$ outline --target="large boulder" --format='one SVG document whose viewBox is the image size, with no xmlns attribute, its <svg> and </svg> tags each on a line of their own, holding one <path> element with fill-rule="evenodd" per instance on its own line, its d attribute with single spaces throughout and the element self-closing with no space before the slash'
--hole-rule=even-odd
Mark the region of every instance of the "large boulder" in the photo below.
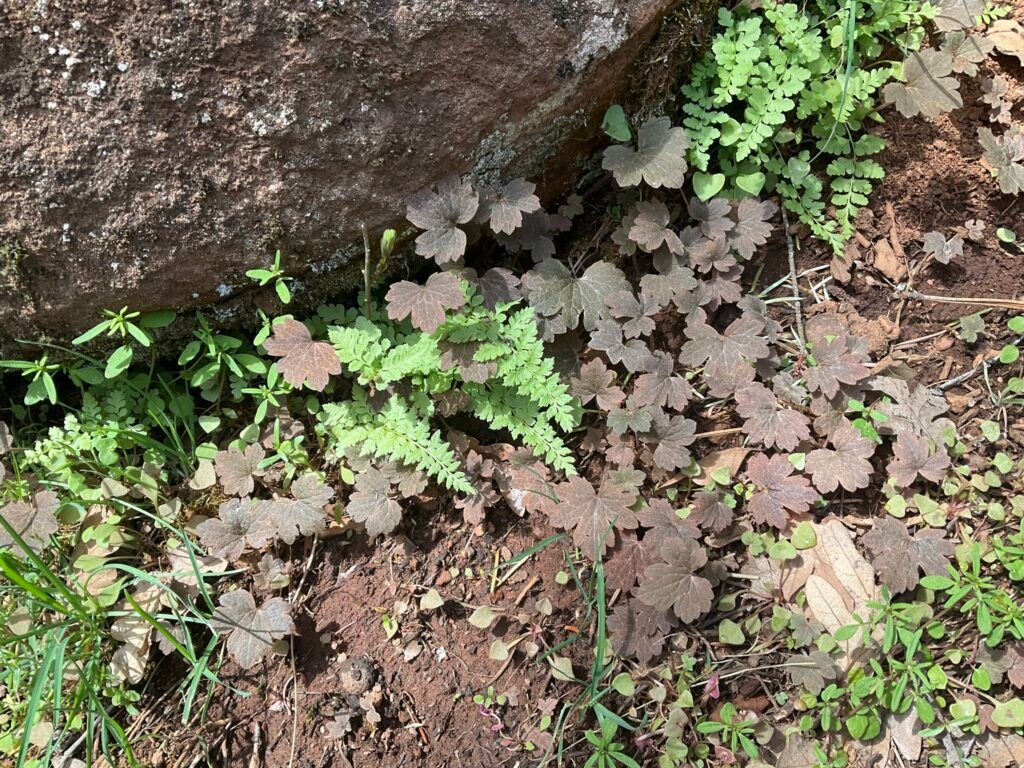
<svg viewBox="0 0 1024 768">
<path fill-rule="evenodd" d="M 22 335 L 62 338 L 94 323 L 101 308 L 182 309 L 217 304 L 252 287 L 243 271 L 270 263 L 275 248 L 284 249 L 287 271 L 321 290 L 359 253 L 360 222 L 376 233 L 401 221 L 407 196 L 452 172 L 470 173 L 483 185 L 523 174 L 539 182 L 548 196 L 564 188 L 609 104 L 623 97 L 638 55 L 677 0 L 321 0 L 299 4 L 269 0 L 133 0 L 52 0 L 0 2 L 0 341 Z"/>
</svg>

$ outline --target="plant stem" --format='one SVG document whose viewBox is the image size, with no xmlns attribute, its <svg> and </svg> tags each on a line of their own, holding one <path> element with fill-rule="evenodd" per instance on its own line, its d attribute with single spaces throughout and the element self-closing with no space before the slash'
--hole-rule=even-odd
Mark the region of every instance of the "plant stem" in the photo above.
<svg viewBox="0 0 1024 768">
<path fill-rule="evenodd" d="M 370 270 L 371 248 L 368 230 L 364 222 L 360 222 L 360 227 L 362 234 L 364 249 L 364 314 L 367 320 L 371 320 L 370 307 L 370 295 L 371 285 Z"/>
<path fill-rule="evenodd" d="M 788 215 L 783 201 L 781 209 L 787 247 L 788 263 L 796 317 L 795 331 L 802 352 L 806 352 L 806 344 L 803 327 L 803 319 L 800 293 L 796 270 L 794 246 L 789 227 Z"/>
</svg>

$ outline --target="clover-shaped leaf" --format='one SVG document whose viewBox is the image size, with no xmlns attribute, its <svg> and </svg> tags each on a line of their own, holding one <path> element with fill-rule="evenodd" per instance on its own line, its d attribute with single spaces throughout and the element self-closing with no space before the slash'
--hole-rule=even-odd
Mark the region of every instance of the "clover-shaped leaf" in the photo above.
<svg viewBox="0 0 1024 768">
<path fill-rule="evenodd" d="M 637 132 L 637 149 L 619 144 L 605 149 L 602 167 L 611 172 L 619 185 L 625 187 L 638 186 L 642 181 L 652 188 L 680 188 L 684 184 L 687 167 L 685 157 L 690 141 L 684 129 L 672 126 L 669 117 L 660 117 L 646 121 Z"/>
<path fill-rule="evenodd" d="M 814 485 L 823 493 L 833 492 L 840 485 L 848 491 L 856 491 L 869 485 L 872 466 L 868 460 L 874 453 L 876 444 L 864 437 L 851 425 L 847 424 L 836 430 L 831 436 L 832 448 L 815 449 L 806 456 L 806 468 L 811 474 Z"/>
<path fill-rule="evenodd" d="M 707 562 L 706 551 L 695 541 L 682 538 L 668 539 L 662 546 L 659 553 L 662 560 L 647 567 L 641 579 L 637 594 L 640 601 L 658 610 L 672 609 L 677 617 L 688 624 L 711 609 L 714 597 L 710 581 L 696 574 Z"/>
<path fill-rule="evenodd" d="M 339 375 L 342 369 L 338 356 L 331 344 L 323 341 L 314 341 L 308 328 L 302 322 L 289 318 L 273 325 L 273 334 L 262 343 L 268 354 L 280 358 L 275 364 L 283 379 L 297 389 L 304 385 L 315 391 L 322 391 L 327 385 L 330 375 Z"/>
<path fill-rule="evenodd" d="M 563 263 L 547 258 L 528 273 L 529 302 L 541 315 L 552 316 L 558 315 L 563 318 L 567 327 L 573 329 L 579 325 L 581 314 L 584 328 L 593 331 L 600 320 L 610 317 L 604 297 L 618 291 L 629 290 L 629 284 L 621 270 L 608 262 L 597 262 L 586 269 L 582 276 L 576 278 Z"/>
<path fill-rule="evenodd" d="M 253 596 L 246 590 L 241 589 L 221 595 L 219 605 L 211 620 L 211 627 L 216 631 L 227 636 L 226 647 L 229 653 L 242 668 L 247 670 L 253 668 L 271 652 L 275 641 L 295 632 L 289 604 L 279 597 L 270 598 L 258 607 Z"/>
<path fill-rule="evenodd" d="M 634 492 L 619 485 L 606 483 L 597 490 L 586 480 L 577 476 L 555 488 L 558 501 L 549 514 L 549 521 L 556 528 L 573 531 L 573 540 L 583 553 L 593 561 L 603 558 L 605 551 L 613 543 L 616 530 L 631 530 L 637 527 L 638 521 L 630 507 L 637 497 Z"/>
<path fill-rule="evenodd" d="M 809 509 L 811 504 L 818 499 L 818 493 L 811 488 L 806 478 L 794 474 L 794 467 L 785 455 L 774 455 L 769 458 L 763 454 L 758 454 L 749 461 L 747 467 L 748 478 L 758 488 L 746 505 L 755 522 L 770 525 L 781 530 L 785 529 L 790 521 L 786 510 L 796 513 L 804 512 Z"/>
<path fill-rule="evenodd" d="M 397 282 L 391 286 L 386 296 L 388 318 L 400 321 L 408 317 L 415 328 L 431 334 L 445 322 L 445 309 L 458 309 L 465 305 L 466 299 L 460 281 L 455 274 L 448 272 L 433 273 L 422 286 L 409 281 Z"/>
<path fill-rule="evenodd" d="M 427 258 L 433 258 L 439 265 L 460 259 L 464 253 L 467 243 L 466 233 L 459 226 L 472 220 L 479 206 L 479 195 L 468 182 L 464 184 L 457 175 L 450 175 L 438 183 L 436 192 L 428 189 L 417 193 L 407 203 L 407 218 L 415 226 L 426 231 L 416 238 L 416 253 Z"/>
<path fill-rule="evenodd" d="M 929 481 L 938 483 L 944 478 L 946 469 L 951 465 L 948 454 L 943 451 L 933 451 L 930 439 L 908 431 L 899 433 L 893 452 L 894 460 L 888 464 L 887 471 L 893 482 L 900 487 L 907 487 L 913 484 L 919 476 Z"/>
<path fill-rule="evenodd" d="M 899 112 L 906 117 L 913 117 L 919 114 L 931 118 L 963 106 L 957 78 L 949 76 L 953 67 L 953 57 L 948 53 L 927 48 L 910 54 L 903 62 L 903 82 L 892 82 L 885 86 L 883 93 L 887 102 L 894 103 Z M 952 0 L 959 3 L 965 0 Z"/>
<path fill-rule="evenodd" d="M 523 213 L 531 213 L 540 209 L 541 205 L 539 199 L 534 193 L 536 185 L 521 178 L 510 181 L 499 190 L 494 200 L 490 203 L 489 222 L 492 230 L 496 233 L 510 234 L 523 224 Z"/>
<path fill-rule="evenodd" d="M 0 515 L 20 538 L 29 549 L 36 553 L 41 552 L 49 543 L 50 537 L 58 531 L 59 525 L 55 514 L 60 506 L 59 497 L 52 491 L 39 491 L 29 500 L 17 500 L 0 507 Z M 0 527 L 0 549 L 10 549 L 15 547 L 15 540 L 4 527 Z"/>
<path fill-rule="evenodd" d="M 585 405 L 592 400 L 596 400 L 597 407 L 606 411 L 616 408 L 624 401 L 626 396 L 621 388 L 613 385 L 615 378 L 615 373 L 609 369 L 599 357 L 582 365 L 578 376 L 571 379 L 572 394 L 580 399 L 581 404 Z"/>
<path fill-rule="evenodd" d="M 810 438 L 809 423 L 808 418 L 798 411 L 786 408 L 780 409 L 778 401 L 772 392 L 759 383 L 753 383 L 737 390 L 735 396 L 737 411 L 744 420 L 742 428 L 752 439 L 763 444 L 766 448 L 776 447 L 784 451 L 791 451 L 802 441 Z"/>
<path fill-rule="evenodd" d="M 916 587 L 919 581 L 919 569 L 927 575 L 946 575 L 949 561 L 955 553 L 954 542 L 947 540 L 943 530 L 925 529 L 911 537 L 905 524 L 901 521 L 887 516 L 875 520 L 874 527 L 864 537 L 864 543 L 872 556 L 872 564 L 885 585 L 895 594 L 907 591 Z"/>
<path fill-rule="evenodd" d="M 373 539 L 380 535 L 391 533 L 401 521 L 402 509 L 399 503 L 391 497 L 391 483 L 386 476 L 374 467 L 370 467 L 355 479 L 355 490 L 350 497 L 345 510 L 352 519 L 365 525 L 368 536 Z"/>
<path fill-rule="evenodd" d="M 254 489 L 254 478 L 264 476 L 264 470 L 259 466 L 267 454 L 259 444 L 253 444 L 246 447 L 244 453 L 233 447 L 218 452 L 215 457 L 214 467 L 218 478 L 225 494 L 235 496 L 246 496 L 252 493 Z"/>
</svg>

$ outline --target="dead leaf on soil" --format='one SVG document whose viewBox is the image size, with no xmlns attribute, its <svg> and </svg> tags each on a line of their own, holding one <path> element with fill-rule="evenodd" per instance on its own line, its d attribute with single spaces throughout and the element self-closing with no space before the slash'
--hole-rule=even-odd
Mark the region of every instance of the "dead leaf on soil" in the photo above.
<svg viewBox="0 0 1024 768">
<path fill-rule="evenodd" d="M 1021 64 L 1024 65 L 1024 27 L 1018 22 L 1012 19 L 1000 19 L 993 22 L 986 37 L 993 43 L 1000 53 L 1017 57 Z"/>
<path fill-rule="evenodd" d="M 843 595 L 824 578 L 815 573 L 808 577 L 804 590 L 808 605 L 813 615 L 826 629 L 831 634 L 835 634 L 840 628 L 854 623 L 853 615 L 845 606 Z M 862 645 L 858 635 L 849 640 L 838 644 L 842 651 L 841 655 L 836 659 L 841 668 L 847 668 L 849 657 Z"/>
<path fill-rule="evenodd" d="M 817 545 L 801 553 L 802 558 L 813 564 L 813 572 L 807 576 L 804 592 L 812 615 L 832 634 L 842 626 L 854 624 L 854 612 L 864 618 L 868 613 L 867 602 L 880 599 L 880 590 L 875 581 L 875 571 L 868 561 L 859 553 L 850 534 L 839 520 L 833 519 L 824 524 L 815 526 Z M 837 660 L 841 668 L 847 668 L 849 660 L 863 645 L 859 634 L 850 640 L 839 644 L 844 653 Z"/>
<path fill-rule="evenodd" d="M 701 472 L 694 480 L 697 485 L 706 486 L 711 481 L 711 477 L 717 470 L 728 466 L 730 477 L 734 478 L 739 474 L 739 470 L 751 449 L 747 448 L 736 447 L 710 453 L 698 462 Z"/>
<path fill-rule="evenodd" d="M 907 277 L 906 265 L 897 255 L 887 239 L 883 238 L 876 243 L 873 250 L 873 267 L 891 281 L 898 283 Z"/>
<path fill-rule="evenodd" d="M 974 754 L 981 759 L 981 764 L 989 768 L 1009 768 L 1016 766 L 1024 765 L 1024 737 L 1016 734 L 995 735 L 991 734 L 978 740 Z"/>
<path fill-rule="evenodd" d="M 899 716 L 890 713 L 886 721 L 893 743 L 904 759 L 911 763 L 915 763 L 920 757 L 922 750 L 922 738 L 919 733 L 920 727 L 915 709 L 911 708 L 905 713 Z"/>
</svg>

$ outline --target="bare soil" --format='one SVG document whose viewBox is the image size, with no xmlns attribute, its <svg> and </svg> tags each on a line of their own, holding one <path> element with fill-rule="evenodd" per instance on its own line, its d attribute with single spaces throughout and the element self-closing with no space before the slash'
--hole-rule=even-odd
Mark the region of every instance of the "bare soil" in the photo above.
<svg viewBox="0 0 1024 768">
<path fill-rule="evenodd" d="M 249 676 L 227 664 L 220 672 L 226 683 L 251 695 L 244 699 L 218 688 L 203 724 L 186 732 L 158 716 L 149 732 L 149 763 L 180 768 L 199 758 L 221 765 L 282 768 L 286 766 L 487 768 L 535 763 L 521 745 L 528 739 L 545 743 L 532 729 L 549 701 L 580 689 L 553 679 L 549 664 L 515 654 L 509 664 L 489 658 L 490 644 L 519 623 L 500 621 L 488 631 L 472 627 L 466 620 L 476 606 L 487 605 L 504 614 L 529 613 L 536 632 L 528 639 L 544 650 L 583 633 L 582 640 L 559 652 L 577 658 L 576 671 L 584 672 L 591 656 L 583 597 L 572 581 L 561 587 L 554 578 L 567 567 L 559 544 L 546 547 L 492 591 L 494 562 L 531 548 L 553 532 L 537 517 L 522 520 L 508 513 L 489 521 L 485 530 L 472 530 L 455 510 L 434 509 L 406 516 L 414 525 L 383 545 L 370 546 L 363 537 L 322 541 L 316 552 L 294 552 L 295 577 L 306 581 L 292 658 L 281 657 Z M 828 283 L 828 299 L 860 319 L 877 358 L 891 365 L 907 364 L 917 379 L 930 386 L 970 370 L 1006 329 L 997 310 L 984 344 L 968 345 L 947 328 L 961 316 L 986 308 L 988 299 L 1020 297 L 1024 290 L 1024 257 L 1000 244 L 994 233 L 999 225 L 1024 234 L 1024 201 L 1001 194 L 982 162 L 976 129 L 989 123 L 976 80 L 964 81 L 964 108 L 934 121 L 907 120 L 890 110 L 878 132 L 890 143 L 880 160 L 888 173 L 859 222 L 866 244 L 847 284 Z M 969 218 L 987 223 L 982 242 L 966 241 L 964 255 L 949 266 L 931 263 L 916 275 L 913 288 L 924 294 L 976 299 L 974 307 L 906 299 L 873 265 L 873 245 L 893 233 L 893 212 L 896 236 L 910 263 L 921 259 L 921 237 L 935 229 L 949 236 Z M 357 712 L 348 678 L 355 660 L 371 672 L 369 694 L 381 721 L 371 726 L 364 715 L 351 718 L 352 734 L 332 736 L 335 716 Z M 986 407 L 984 382 L 977 376 L 946 393 L 953 411 L 962 421 Z M 785 241 L 778 236 L 766 250 L 764 280 L 786 274 Z M 1024 72 L 1008 58 L 987 63 L 987 76 L 1001 72 L 1024 94 Z M 832 255 L 806 238 L 797 260 L 801 269 L 827 263 Z M 509 704 L 488 711 L 471 700 L 490 686 L 509 697 Z M 431 612 L 419 611 L 418 596 L 433 586 L 447 598 L 445 606 Z M 759 693 L 740 680 L 729 690 L 755 709 Z M 387 639 L 382 614 L 400 621 L 396 637 Z M 549 617 L 538 614 L 538 600 L 552 603 Z M 421 647 L 413 659 L 404 655 L 412 643 Z M 576 765 L 571 749 L 565 764 Z"/>
</svg>

